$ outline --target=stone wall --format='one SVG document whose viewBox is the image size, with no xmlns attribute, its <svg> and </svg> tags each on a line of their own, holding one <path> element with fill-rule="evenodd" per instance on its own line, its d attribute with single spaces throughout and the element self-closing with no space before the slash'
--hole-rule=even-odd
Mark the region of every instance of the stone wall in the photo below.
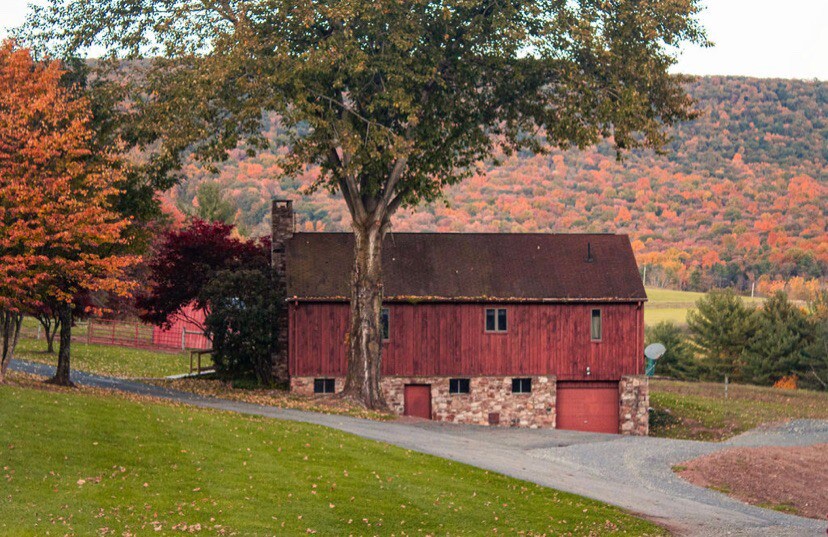
<svg viewBox="0 0 828 537">
<path fill-rule="evenodd" d="M 322 377 L 290 377 L 290 388 L 291 392 L 300 395 L 314 395 L 314 378 L 324 378 Z M 343 390 L 345 381 L 344 377 L 335 377 L 335 392 L 339 392 Z"/>
<path fill-rule="evenodd" d="M 406 384 L 431 384 L 432 419 L 456 423 L 487 425 L 514 426 L 533 428 L 545 427 L 555 428 L 556 380 L 554 376 L 532 376 L 532 392 L 525 394 L 512 394 L 512 377 L 482 377 L 470 378 L 470 394 L 449 394 L 449 377 L 383 377 L 380 382 L 388 404 L 395 413 L 402 415 L 404 411 L 404 388 Z M 292 377 L 290 390 L 298 394 L 313 395 L 313 377 Z M 336 378 L 336 392 L 340 391 L 344 383 L 344 378 Z"/>
<path fill-rule="evenodd" d="M 277 313 L 277 351 L 272 360 L 272 369 L 274 377 L 277 382 L 287 381 L 289 376 L 288 368 L 289 334 L 286 297 L 286 241 L 294 235 L 294 215 L 291 200 L 272 200 L 272 216 L 271 266 L 274 273 L 274 279 L 279 306 Z"/>
<path fill-rule="evenodd" d="M 406 384 L 431 384 L 432 419 L 447 422 L 483 425 L 514 426 L 532 428 L 554 428 L 556 424 L 556 376 L 534 376 L 532 380 L 532 392 L 528 394 L 512 394 L 511 389 L 512 377 L 482 377 L 470 378 L 470 394 L 449 394 L 449 377 L 382 377 L 381 385 L 389 405 L 395 413 L 402 415 L 404 411 L 404 388 Z M 625 376 L 619 383 L 619 422 L 621 435 L 648 435 L 648 417 L 649 401 L 648 378 L 643 376 Z M 302 395 L 313 395 L 313 377 L 291 377 L 290 382 L 292 392 Z M 335 377 L 335 392 L 341 391 L 344 386 L 344 377 Z"/>
<path fill-rule="evenodd" d="M 649 391 L 648 378 L 644 376 L 624 376 L 619 383 L 620 407 L 620 433 L 627 435 L 644 436 L 648 435 L 649 425 Z"/>
<path fill-rule="evenodd" d="M 551 429 L 555 427 L 556 381 L 554 376 L 532 377 L 532 392 L 526 394 L 512 393 L 512 377 L 476 377 L 470 379 L 470 394 L 449 394 L 449 377 L 387 377 L 382 379 L 382 386 L 388 402 L 396 413 L 402 414 L 404 405 L 404 385 L 409 384 L 430 384 L 432 400 L 432 419 L 456 423 L 484 425 L 516 426 L 532 428 L 546 427 Z"/>
</svg>

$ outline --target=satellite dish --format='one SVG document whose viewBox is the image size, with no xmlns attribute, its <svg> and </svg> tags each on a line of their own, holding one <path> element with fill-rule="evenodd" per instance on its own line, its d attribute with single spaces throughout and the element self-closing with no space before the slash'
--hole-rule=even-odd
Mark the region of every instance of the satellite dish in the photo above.
<svg viewBox="0 0 828 537">
<path fill-rule="evenodd" d="M 663 356 L 667 349 L 663 344 L 659 343 L 654 343 L 647 346 L 644 351 L 645 356 L 649 359 L 654 361 L 658 359 Z"/>
</svg>

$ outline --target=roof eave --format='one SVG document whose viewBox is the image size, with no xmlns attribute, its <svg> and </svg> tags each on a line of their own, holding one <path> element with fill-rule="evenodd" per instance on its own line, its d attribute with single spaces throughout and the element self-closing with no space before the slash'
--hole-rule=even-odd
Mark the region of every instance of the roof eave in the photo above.
<svg viewBox="0 0 828 537">
<path fill-rule="evenodd" d="M 621 302 L 625 303 L 648 302 L 648 297 L 569 297 L 543 298 L 473 296 L 467 297 L 414 296 L 392 296 L 383 297 L 383 302 L 396 302 L 419 303 L 423 302 L 436 303 L 486 303 L 490 302 L 507 303 L 617 303 Z M 286 298 L 287 302 L 349 302 L 351 297 L 341 296 L 309 296 L 303 297 L 294 296 Z"/>
</svg>

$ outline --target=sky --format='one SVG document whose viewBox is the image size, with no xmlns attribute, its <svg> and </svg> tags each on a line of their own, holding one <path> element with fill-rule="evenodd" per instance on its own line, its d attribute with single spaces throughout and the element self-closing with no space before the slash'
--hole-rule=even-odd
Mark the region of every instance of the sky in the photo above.
<svg viewBox="0 0 828 537">
<path fill-rule="evenodd" d="M 705 9 L 700 18 L 715 46 L 711 48 L 690 47 L 683 50 L 678 62 L 673 68 L 672 72 L 700 75 L 736 75 L 769 78 L 788 78 L 828 80 L 828 0 L 703 0 Z M 7 29 L 23 23 L 28 0 L 0 0 L 0 36 L 6 35 Z"/>
</svg>

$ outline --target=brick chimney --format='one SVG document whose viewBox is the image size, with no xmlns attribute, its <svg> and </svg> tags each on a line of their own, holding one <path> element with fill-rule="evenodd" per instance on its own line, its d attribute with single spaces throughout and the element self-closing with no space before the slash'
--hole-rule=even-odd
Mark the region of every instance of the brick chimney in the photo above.
<svg viewBox="0 0 828 537">
<path fill-rule="evenodd" d="M 272 240 L 271 261 L 279 304 L 277 312 L 277 351 L 272 361 L 274 379 L 278 382 L 289 382 L 288 360 L 289 350 L 288 312 L 286 297 L 287 284 L 286 247 L 287 241 L 293 237 L 294 231 L 294 216 L 292 200 L 286 200 L 272 199 Z"/>
</svg>

